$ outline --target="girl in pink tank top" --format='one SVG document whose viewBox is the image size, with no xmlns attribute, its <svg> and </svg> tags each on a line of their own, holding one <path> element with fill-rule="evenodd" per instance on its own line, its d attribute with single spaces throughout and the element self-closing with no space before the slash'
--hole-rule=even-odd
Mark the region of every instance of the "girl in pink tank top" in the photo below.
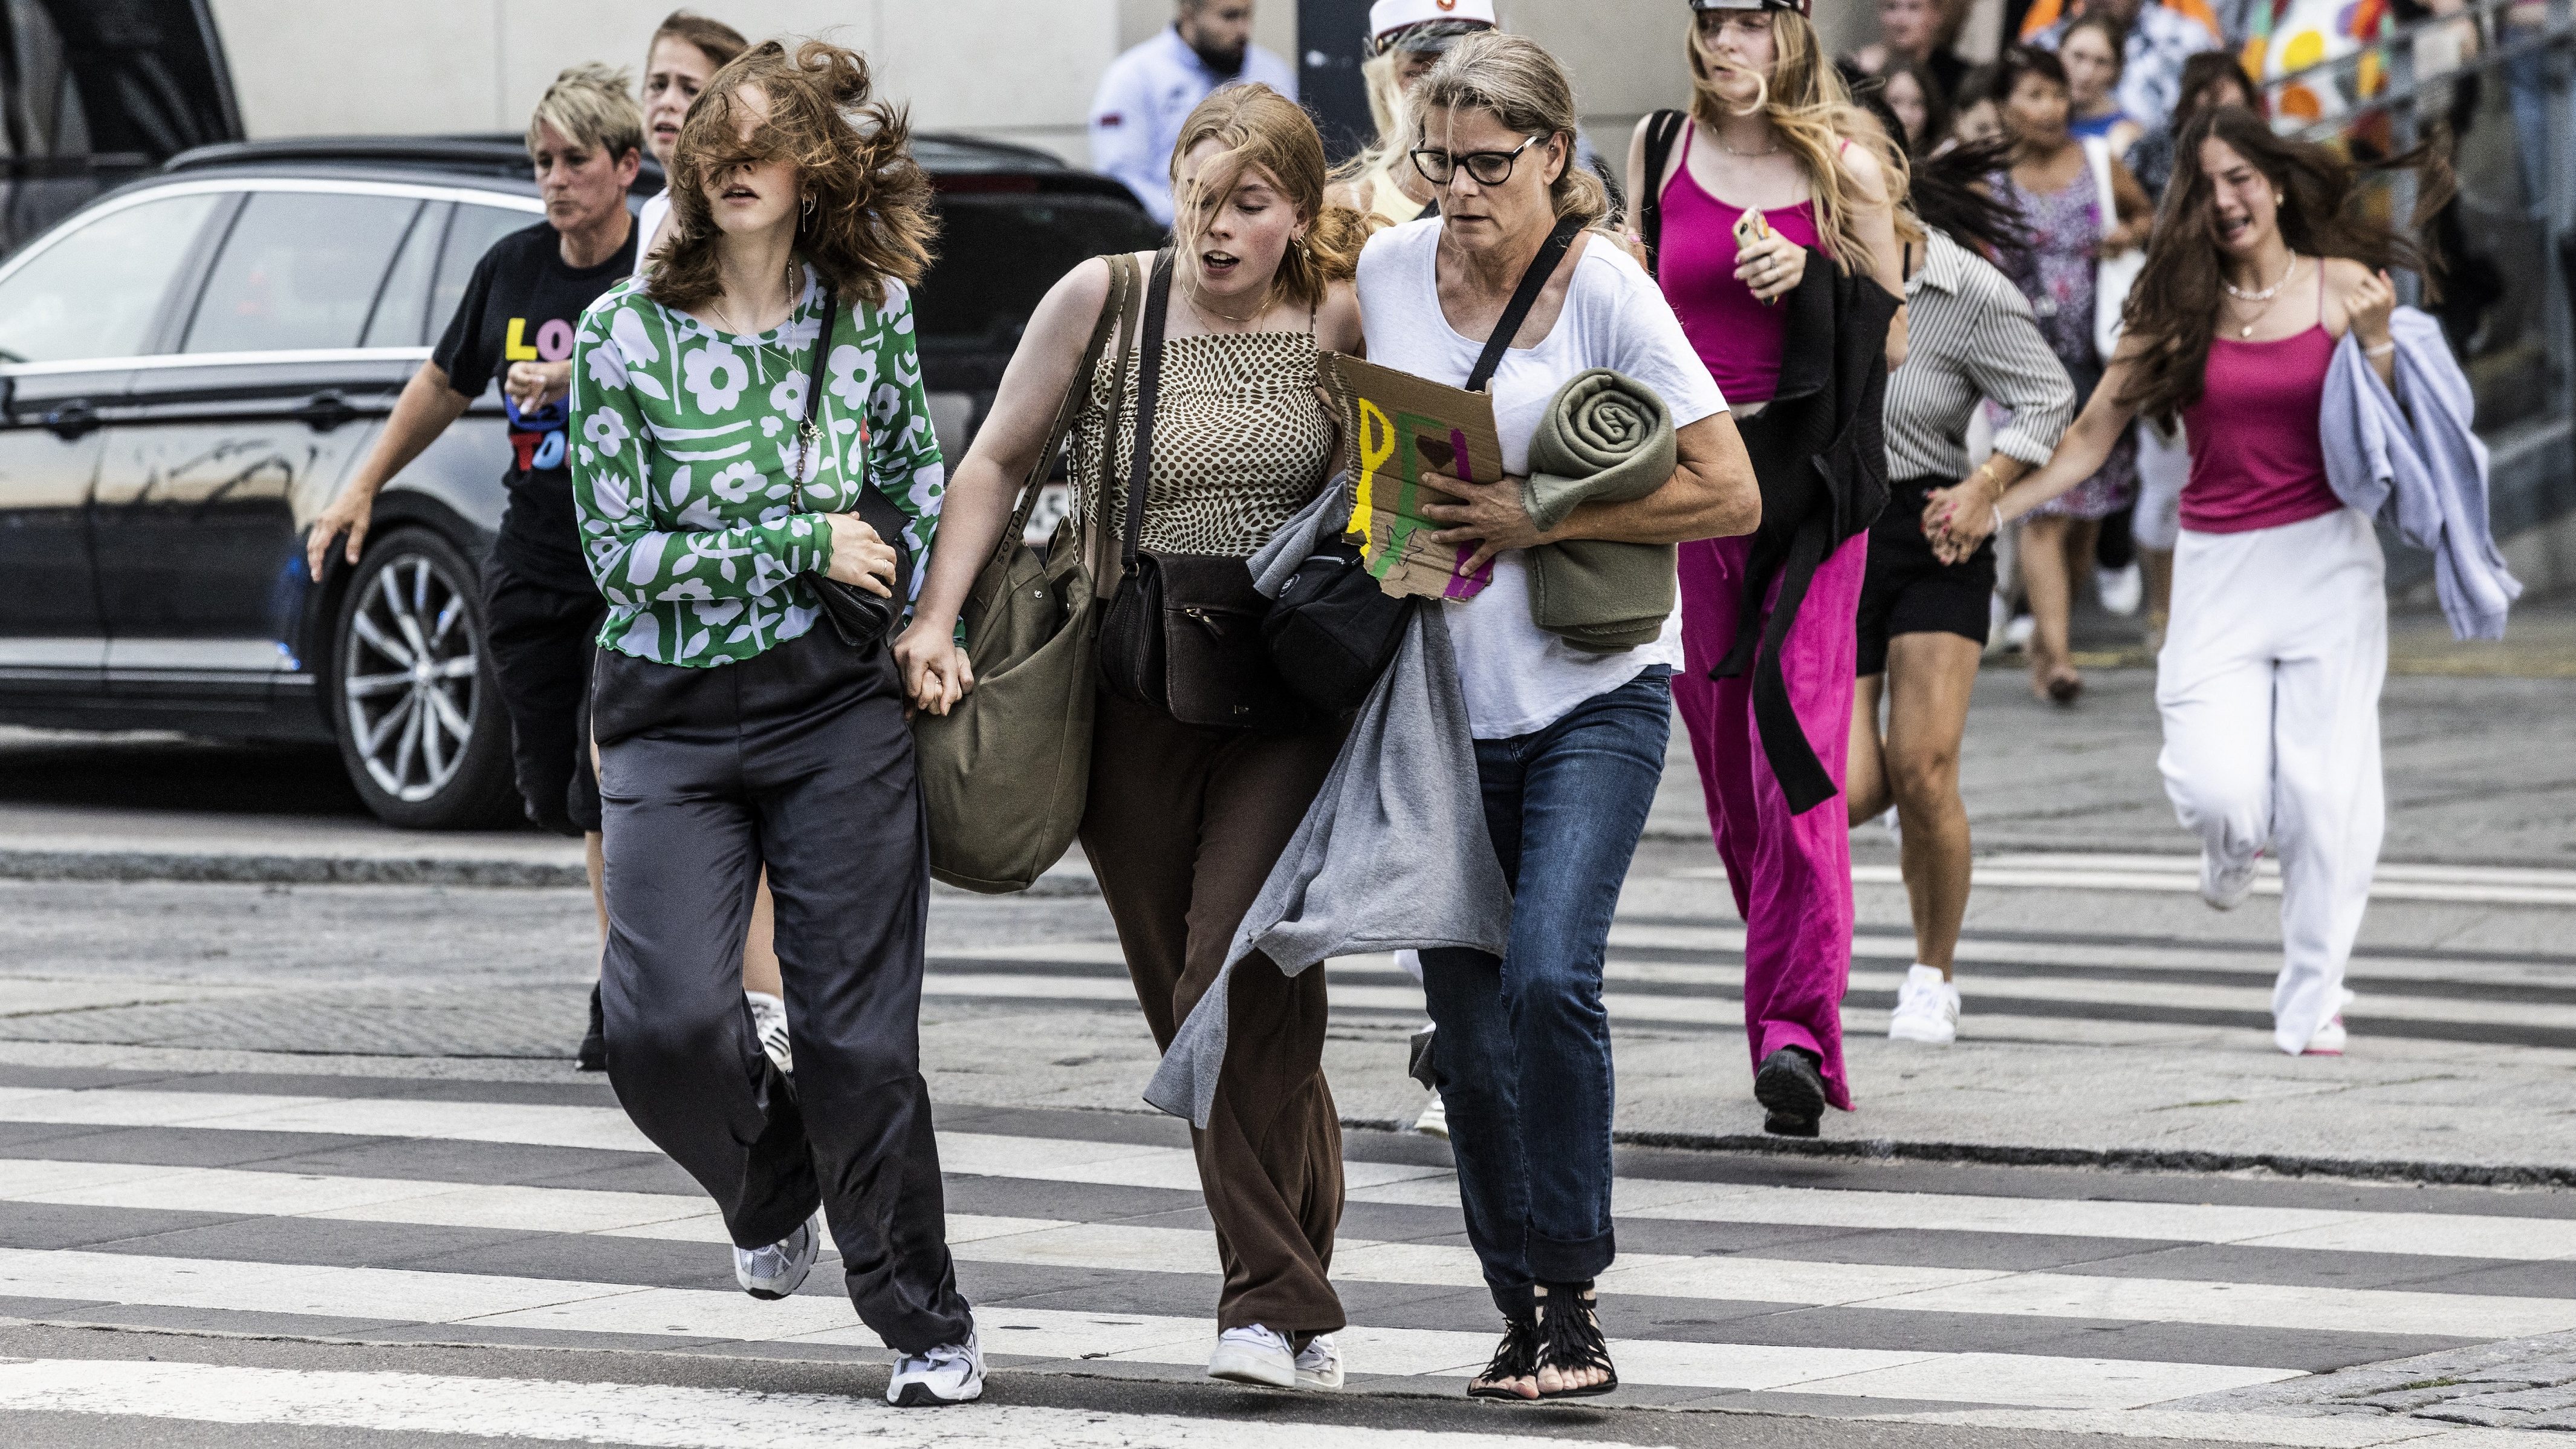
<svg viewBox="0 0 2576 1449">
<path fill-rule="evenodd" d="M 1773 395 L 1781 362 L 1787 314 L 1779 305 L 1766 305 L 1737 274 L 1740 255 L 1736 229 L 1746 210 L 1714 196 L 1697 180 L 1685 159 L 1662 193 L 1663 231 L 1657 266 L 1660 283 L 1694 348 L 1731 404 L 1749 405 L 1768 401 Z M 1812 201 L 1789 206 L 1762 210 L 1769 229 L 1802 249 L 1818 246 Z M 1686 126 L 1682 146 L 1685 158 L 1698 126 Z"/>
<path fill-rule="evenodd" d="M 2165 732 L 2159 768 L 2180 824 L 2200 837 L 2202 897 L 2222 911 L 2245 901 L 2266 854 L 2278 860 L 2284 957 L 2273 998 L 2273 1043 L 2285 1053 L 2339 1055 L 2346 1049 L 2344 972 L 2366 907 L 2385 818 L 2377 704 L 2386 665 L 2385 563 L 2370 518 L 2342 504 L 2327 475 L 2322 410 L 2327 388 L 2373 385 L 2335 370 L 2357 364 L 2394 390 L 2393 288 L 2383 266 L 2423 267 L 2424 251 L 2367 219 L 2351 162 L 2328 149 L 2280 136 L 2247 108 L 2223 105 L 2200 112 L 2182 134 L 2154 245 L 2133 291 L 2129 319 L 2141 336 L 2124 340 L 2102 384 L 2047 463 L 1998 498 L 1960 489 L 1926 507 L 1947 551 L 1972 546 L 2002 520 L 2021 515 L 2091 472 L 2140 411 L 2184 418 L 2192 467 L 2182 496 L 2169 629 L 2157 661 L 2157 700 Z"/>
<path fill-rule="evenodd" d="M 1869 271 L 1892 296 L 1903 297 L 1893 210 L 1884 199 L 1875 132 L 1851 100 L 1803 12 L 1746 1 L 1699 8 L 1688 57 L 1696 85 L 1688 123 L 1666 111 L 1640 126 L 1643 160 L 1657 162 L 1657 138 L 1669 137 L 1665 168 L 1628 178 L 1629 195 L 1657 200 L 1656 269 L 1663 293 L 1750 439 L 1783 424 L 1745 411 L 1775 401 L 1787 348 L 1836 347 L 1835 336 L 1787 336 L 1788 298 L 1817 266 Z M 1692 739 L 1719 855 L 1746 923 L 1744 1017 L 1754 1091 L 1767 1133 L 1814 1137 L 1826 1107 L 1850 1108 L 1838 1005 L 1849 981 L 1852 910 L 1848 833 L 1840 800 L 1793 812 L 1755 718 L 1750 675 L 1711 678 L 1711 667 L 1730 653 L 1748 613 L 1776 614 L 1783 566 L 1740 536 L 1683 544 L 1678 557 L 1685 668 L 1672 680 L 1676 706 Z M 1868 550 L 1865 531 L 1816 564 L 1776 654 L 1789 705 L 1833 787 L 1842 788 L 1855 689 L 1857 610 Z M 1795 495 L 1796 480 L 1764 477 L 1765 494 Z M 1736 230 L 1757 207 L 1768 235 Z"/>
<path fill-rule="evenodd" d="M 2324 266 L 2317 269 L 2318 324 L 2290 337 L 2264 342 L 2213 336 L 2201 399 L 2183 411 L 2192 467 L 2180 501 L 2183 528 L 2204 533 L 2234 533 L 2299 523 L 2342 507 L 2328 480 L 2317 421 L 2336 340 L 2324 326 Z"/>
</svg>

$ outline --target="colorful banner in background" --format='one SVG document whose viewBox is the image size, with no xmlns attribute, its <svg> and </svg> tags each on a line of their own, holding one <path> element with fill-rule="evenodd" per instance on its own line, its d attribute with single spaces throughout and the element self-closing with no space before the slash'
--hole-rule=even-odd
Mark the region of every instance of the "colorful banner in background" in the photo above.
<svg viewBox="0 0 2576 1449">
<path fill-rule="evenodd" d="M 1504 476 L 1490 398 L 1338 354 L 1327 354 L 1322 374 L 1353 442 L 1354 509 L 1344 534 L 1360 548 L 1368 570 L 1388 594 L 1462 600 L 1474 597 L 1492 580 L 1491 562 L 1472 573 L 1464 571 L 1474 550 L 1434 545 L 1430 540 L 1443 526 L 1422 514 L 1423 505 L 1449 501 L 1448 495 L 1422 482 L 1426 473 L 1438 473 L 1473 481 L 1495 481 Z"/>
</svg>

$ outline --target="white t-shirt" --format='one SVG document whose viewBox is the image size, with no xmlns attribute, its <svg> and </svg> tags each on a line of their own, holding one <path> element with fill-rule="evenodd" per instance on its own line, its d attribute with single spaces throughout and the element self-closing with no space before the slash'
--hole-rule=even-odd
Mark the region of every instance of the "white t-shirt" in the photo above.
<svg viewBox="0 0 2576 1449">
<path fill-rule="evenodd" d="M 1548 403 L 1565 383 L 1590 368 L 1611 368 L 1661 394 L 1678 429 L 1725 410 L 1726 403 L 1655 282 L 1620 248 L 1597 236 L 1587 239 L 1558 322 L 1537 347 L 1509 349 L 1490 384 L 1506 471 L 1525 477 L 1531 438 Z M 1519 550 L 1498 556 L 1492 582 L 1473 599 L 1449 603 L 1448 623 L 1473 732 L 1479 739 L 1511 738 L 1546 728 L 1586 700 L 1627 684 L 1650 665 L 1683 663 L 1678 606 L 1654 642 L 1624 652 L 1600 653 L 1577 648 L 1533 623 L 1526 563 Z M 1486 342 L 1462 335 L 1449 324 L 1439 305 L 1435 261 L 1443 221 L 1435 216 L 1380 232 L 1368 242 L 1359 265 L 1357 285 L 1370 361 L 1454 386 L 1464 386 Z"/>
<path fill-rule="evenodd" d="M 637 222 L 637 249 L 633 276 L 642 277 L 647 269 L 649 253 L 653 246 L 655 237 L 671 208 L 670 192 L 666 188 L 642 204 Z"/>
</svg>

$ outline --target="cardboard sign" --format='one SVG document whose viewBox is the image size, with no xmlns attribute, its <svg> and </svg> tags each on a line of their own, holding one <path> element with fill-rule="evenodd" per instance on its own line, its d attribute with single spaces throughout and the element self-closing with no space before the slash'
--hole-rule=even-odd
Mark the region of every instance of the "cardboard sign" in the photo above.
<svg viewBox="0 0 2576 1449">
<path fill-rule="evenodd" d="M 1327 353 L 1322 368 L 1325 384 L 1342 414 L 1350 451 L 1355 507 L 1344 534 L 1361 549 L 1368 570 L 1387 594 L 1464 600 L 1475 596 L 1492 580 L 1491 562 L 1471 575 L 1463 571 L 1474 549 L 1434 547 L 1429 538 L 1444 526 L 1420 513 L 1423 504 L 1451 501 L 1449 495 L 1422 485 L 1424 472 L 1443 473 L 1471 481 L 1497 481 L 1504 475 L 1490 395 L 1470 392 L 1340 354 Z"/>
</svg>

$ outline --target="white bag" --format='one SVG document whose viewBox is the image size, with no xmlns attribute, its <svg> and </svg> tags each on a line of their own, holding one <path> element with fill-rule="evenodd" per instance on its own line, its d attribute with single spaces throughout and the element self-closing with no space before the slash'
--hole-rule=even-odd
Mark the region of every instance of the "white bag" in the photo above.
<svg viewBox="0 0 2576 1449">
<path fill-rule="evenodd" d="M 2097 260 L 2094 336 L 2100 360 L 2107 368 L 2122 331 L 2121 314 L 2127 295 L 2142 270 L 2146 259 L 2144 248 L 2135 248 Z M 2112 177 L 2112 156 L 2106 139 L 2089 137 L 2081 141 L 2096 184 L 2100 209 L 2106 228 L 2118 225 L 2118 213 Z"/>
</svg>

